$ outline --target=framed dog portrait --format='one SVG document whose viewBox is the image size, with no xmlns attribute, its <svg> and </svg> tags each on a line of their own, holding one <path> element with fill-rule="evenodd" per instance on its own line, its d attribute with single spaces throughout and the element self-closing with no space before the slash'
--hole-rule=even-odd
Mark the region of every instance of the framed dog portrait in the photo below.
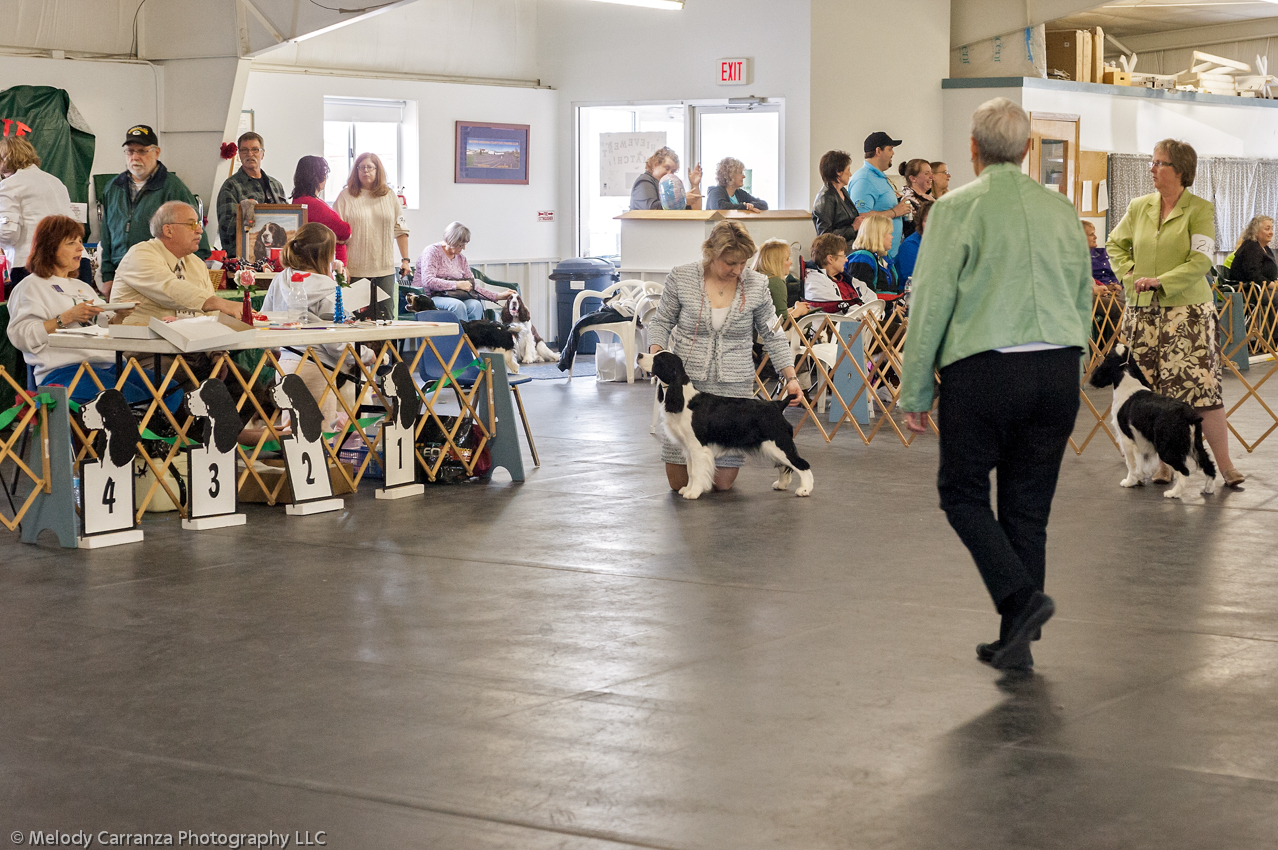
<svg viewBox="0 0 1278 850">
<path fill-rule="evenodd" d="M 301 226 L 307 223 L 307 211 L 305 205 L 279 204 L 257 204 L 253 223 L 246 229 L 243 223 L 243 209 L 237 206 L 236 215 L 237 232 L 236 256 L 250 262 L 271 259 L 271 249 L 282 250 L 285 244 Z"/>
<path fill-rule="evenodd" d="M 528 165 L 529 125 L 503 124 L 456 121 L 455 183 L 528 184 Z"/>
</svg>

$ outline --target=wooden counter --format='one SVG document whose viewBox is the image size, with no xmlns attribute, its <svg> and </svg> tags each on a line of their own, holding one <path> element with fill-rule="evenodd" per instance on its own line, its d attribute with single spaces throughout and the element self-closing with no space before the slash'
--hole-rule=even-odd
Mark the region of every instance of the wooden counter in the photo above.
<svg viewBox="0 0 1278 850">
<path fill-rule="evenodd" d="M 760 212 L 729 210 L 631 210 L 616 217 L 621 223 L 621 268 L 628 271 L 668 271 L 675 266 L 698 260 L 701 255 L 701 245 L 718 222 L 725 220 L 739 221 L 744 224 L 757 245 L 773 237 L 792 243 L 792 254 L 796 263 L 800 253 L 808 255 L 815 231 L 809 210 L 772 210 Z"/>
</svg>

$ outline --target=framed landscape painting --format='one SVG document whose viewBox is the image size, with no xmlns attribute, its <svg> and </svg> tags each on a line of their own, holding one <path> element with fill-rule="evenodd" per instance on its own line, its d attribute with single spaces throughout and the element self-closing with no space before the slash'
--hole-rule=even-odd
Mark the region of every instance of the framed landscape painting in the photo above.
<svg viewBox="0 0 1278 850">
<path fill-rule="evenodd" d="M 502 124 L 456 121 L 455 183 L 528 184 L 528 163 L 529 125 Z"/>
</svg>

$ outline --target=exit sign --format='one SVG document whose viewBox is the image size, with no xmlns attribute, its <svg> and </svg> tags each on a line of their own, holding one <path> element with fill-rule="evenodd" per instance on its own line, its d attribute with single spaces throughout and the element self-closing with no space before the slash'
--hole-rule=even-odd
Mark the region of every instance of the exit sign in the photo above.
<svg viewBox="0 0 1278 850">
<path fill-rule="evenodd" d="M 722 85 L 747 85 L 752 83 L 753 60 L 749 58 L 726 58 L 718 61 L 718 75 L 717 84 Z"/>
</svg>

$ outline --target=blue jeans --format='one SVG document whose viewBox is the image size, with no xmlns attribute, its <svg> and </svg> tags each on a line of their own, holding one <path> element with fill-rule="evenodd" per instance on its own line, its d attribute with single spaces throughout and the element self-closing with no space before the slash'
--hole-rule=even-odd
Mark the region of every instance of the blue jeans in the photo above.
<svg viewBox="0 0 1278 850">
<path fill-rule="evenodd" d="M 133 404 L 149 401 L 152 397 L 140 377 L 135 371 L 130 374 L 121 391 L 128 403 Z M 68 386 L 75 375 L 81 364 L 70 364 L 56 369 L 46 375 L 42 383 L 47 385 Z M 72 400 L 81 403 L 86 403 L 98 395 L 99 391 L 92 379 L 85 375 L 80 380 L 71 396 Z M 114 365 L 104 364 L 92 364 L 91 368 L 106 389 L 114 388 L 118 380 L 118 374 Z M 184 396 L 183 391 L 170 384 L 170 390 L 165 398 L 166 406 L 171 411 L 176 411 Z"/>
<path fill-rule="evenodd" d="M 449 297 L 431 296 L 437 309 L 447 310 L 455 315 L 462 322 L 482 319 L 484 314 L 483 301 L 476 299 L 463 301 L 459 299 Z"/>
</svg>

